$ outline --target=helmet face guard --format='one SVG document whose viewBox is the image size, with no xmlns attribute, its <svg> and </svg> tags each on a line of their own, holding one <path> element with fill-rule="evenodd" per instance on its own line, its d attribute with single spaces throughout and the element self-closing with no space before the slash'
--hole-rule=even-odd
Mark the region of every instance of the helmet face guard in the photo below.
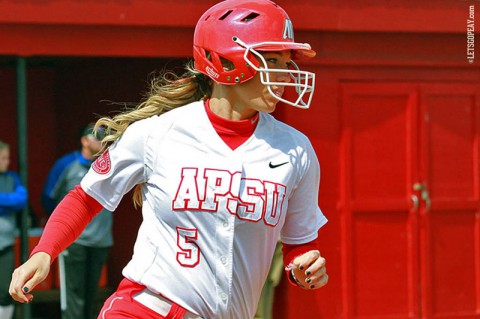
<svg viewBox="0 0 480 319">
<path fill-rule="evenodd" d="M 297 64 L 292 61 L 291 62 L 294 69 L 274 69 L 268 68 L 267 63 L 262 55 L 254 48 L 269 47 L 288 47 L 292 43 L 280 42 L 264 42 L 253 45 L 247 45 L 240 39 L 234 36 L 233 41 L 245 48 L 245 51 L 243 57 L 247 64 L 257 72 L 259 71 L 261 83 L 266 86 L 271 95 L 275 97 L 278 100 L 286 104 L 304 109 L 309 108 L 313 95 L 315 84 L 315 74 L 307 71 L 302 71 L 298 68 Z M 271 86 L 284 87 L 294 87 L 298 97 L 293 101 L 288 100 L 275 94 L 272 89 Z M 292 82 L 280 82 L 272 81 L 276 76 L 270 76 L 270 73 L 287 74 L 292 80 Z M 258 62 L 251 60 L 252 55 L 256 57 L 260 60 L 263 67 L 258 67 Z M 308 49 L 311 47 L 307 44 L 303 44 L 295 43 L 299 46 L 304 45 Z"/>
<path fill-rule="evenodd" d="M 293 59 L 310 58 L 316 55 L 309 44 L 298 43 L 294 41 L 293 25 L 285 11 L 271 0 L 225 0 L 215 5 L 205 12 L 199 20 L 195 29 L 193 51 L 195 69 L 220 84 L 233 85 L 246 82 L 259 73 L 261 82 L 276 99 L 286 104 L 305 109 L 309 107 L 313 96 L 315 81 L 314 73 L 299 70 L 296 64 L 292 63 L 293 69 L 269 69 L 265 60 L 260 52 L 266 52 L 291 50 Z M 289 87 L 294 87 L 299 98 L 288 100 L 273 93 L 272 86 Z M 292 82 L 274 82 L 274 73 L 288 74 Z"/>
</svg>

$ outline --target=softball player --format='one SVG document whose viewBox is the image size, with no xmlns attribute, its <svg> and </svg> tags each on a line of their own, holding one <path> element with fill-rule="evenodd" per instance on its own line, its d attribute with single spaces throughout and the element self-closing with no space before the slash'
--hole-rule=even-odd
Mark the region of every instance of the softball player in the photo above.
<svg viewBox="0 0 480 319">
<path fill-rule="evenodd" d="M 97 127 L 102 126 L 111 134 L 103 140 L 111 146 L 97 159 L 81 182 L 58 206 L 49 220 L 41 240 L 28 261 L 14 271 L 9 292 L 16 301 L 29 302 L 33 297 L 31 290 L 47 276 L 51 261 L 80 234 L 83 228 L 102 208 L 114 211 L 125 194 L 134 188 L 134 202 L 142 207 L 143 221 L 139 229 L 132 258 L 122 272 L 125 277 L 114 294 L 106 301 L 98 318 L 223 318 L 242 319 L 253 318 L 264 281 L 267 276 L 278 238 L 282 240 L 286 270 L 292 283 L 306 289 L 317 289 L 328 282 L 324 260 L 318 249 L 317 232 L 327 221 L 317 205 L 320 173 L 318 161 L 312 146 L 305 135 L 269 115 L 279 102 L 302 108 L 309 108 L 314 88 L 314 73 L 299 70 L 293 60 L 316 55 L 309 45 L 294 42 L 292 24 L 286 12 L 271 1 L 226 0 L 208 9 L 198 21 L 194 36 L 194 66 L 187 67 L 187 73 L 181 77 L 165 76 L 153 85 L 150 96 L 135 109 L 97 122 Z M 292 86 L 297 94 L 291 99 L 283 93 Z"/>
</svg>

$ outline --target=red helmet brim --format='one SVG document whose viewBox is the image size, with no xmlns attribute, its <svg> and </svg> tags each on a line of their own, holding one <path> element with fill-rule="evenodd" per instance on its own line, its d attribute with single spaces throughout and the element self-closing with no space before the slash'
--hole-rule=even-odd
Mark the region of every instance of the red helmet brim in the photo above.
<svg viewBox="0 0 480 319">
<path fill-rule="evenodd" d="M 316 57 L 316 52 L 310 48 L 309 44 L 293 43 L 286 43 L 279 45 L 278 44 L 272 45 L 264 45 L 256 47 L 255 48 L 256 51 L 276 51 L 293 50 L 293 59 L 296 60 Z"/>
</svg>

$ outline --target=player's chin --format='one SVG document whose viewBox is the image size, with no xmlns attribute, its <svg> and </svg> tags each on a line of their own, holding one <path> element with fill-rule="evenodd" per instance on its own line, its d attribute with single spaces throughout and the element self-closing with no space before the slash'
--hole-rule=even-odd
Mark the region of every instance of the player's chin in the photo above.
<svg viewBox="0 0 480 319">
<path fill-rule="evenodd" d="M 265 113 L 271 113 L 276 110 L 277 105 L 279 102 L 279 100 L 270 95 L 264 99 L 264 106 L 263 106 L 261 111 Z"/>
</svg>

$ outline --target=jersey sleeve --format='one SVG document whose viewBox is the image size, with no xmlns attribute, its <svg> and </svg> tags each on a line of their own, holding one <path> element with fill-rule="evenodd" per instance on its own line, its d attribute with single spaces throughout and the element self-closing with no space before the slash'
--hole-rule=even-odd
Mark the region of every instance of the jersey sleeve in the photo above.
<svg viewBox="0 0 480 319">
<path fill-rule="evenodd" d="M 140 184 L 146 181 L 147 177 L 146 161 L 151 163 L 151 154 L 147 149 L 148 137 L 154 123 L 154 118 L 148 118 L 134 123 L 129 126 L 120 138 L 111 145 L 92 165 L 88 172 L 81 181 L 81 185 L 85 192 L 96 200 L 109 211 L 114 211 L 119 204 L 124 194 L 130 191 L 135 185 Z"/>
<path fill-rule="evenodd" d="M 313 148 L 308 139 L 297 163 L 297 167 L 299 174 L 299 181 L 290 198 L 287 210 L 286 220 L 281 232 L 281 241 L 286 244 L 297 245 L 313 241 L 317 237 L 318 229 L 322 227 L 328 220 L 323 214 L 318 205 L 318 198 L 320 179 L 320 168 L 318 160 Z"/>
</svg>

